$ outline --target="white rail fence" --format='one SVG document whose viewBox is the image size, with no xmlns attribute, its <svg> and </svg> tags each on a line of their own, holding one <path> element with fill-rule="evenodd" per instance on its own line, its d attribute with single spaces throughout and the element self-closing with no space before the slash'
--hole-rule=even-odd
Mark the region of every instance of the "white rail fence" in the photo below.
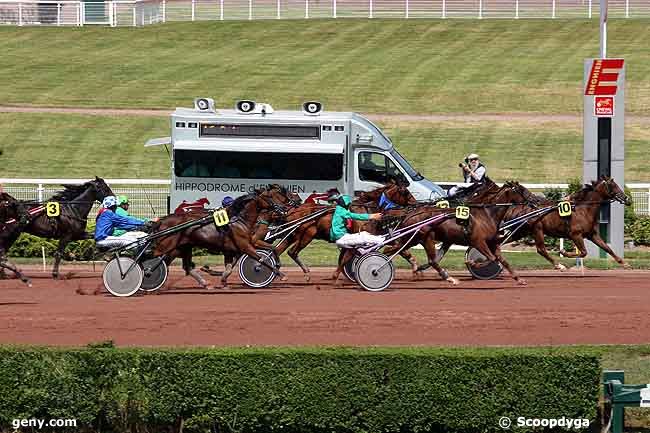
<svg viewBox="0 0 650 433">
<path fill-rule="evenodd" d="M 138 217 L 166 216 L 170 182 L 169 180 L 135 179 L 105 179 L 115 194 L 128 196 L 130 204 L 129 212 Z M 32 200 L 41 202 L 46 200 L 56 192 L 62 189 L 61 184 L 79 184 L 87 181 L 79 179 L 6 179 L 0 178 L 0 184 L 6 192 L 21 200 Z M 626 185 L 631 191 L 635 213 L 642 215 L 650 216 L 650 183 L 632 183 Z M 567 189 L 568 184 L 522 184 L 533 191 L 539 192 L 549 188 Z M 451 186 L 457 184 L 452 182 L 436 182 L 442 186 Z"/>
<path fill-rule="evenodd" d="M 510 18 L 518 19 L 535 18 L 599 18 L 599 0 L 593 0 L 173 0 L 89 1 L 44 1 L 0 0 L 0 24 L 23 25 L 80 26 L 91 24 L 115 26 L 140 26 L 169 21 L 230 20 L 337 18 Z M 609 18 L 650 18 L 650 0 L 609 0 Z"/>
</svg>

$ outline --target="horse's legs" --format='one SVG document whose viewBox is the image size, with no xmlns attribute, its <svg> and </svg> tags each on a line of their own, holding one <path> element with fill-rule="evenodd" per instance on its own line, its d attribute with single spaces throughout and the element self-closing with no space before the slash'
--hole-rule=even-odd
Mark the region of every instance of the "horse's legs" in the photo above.
<svg viewBox="0 0 650 433">
<path fill-rule="evenodd" d="M 300 237 L 287 252 L 292 259 L 302 270 L 305 275 L 304 276 L 306 282 L 309 282 L 311 278 L 310 275 L 310 270 L 308 266 L 302 262 L 299 257 L 299 253 L 313 240 L 317 232 L 316 226 L 312 226 L 314 227 L 310 227 L 302 233 Z"/>
<path fill-rule="evenodd" d="M 600 236 L 597 232 L 595 232 L 588 237 L 591 241 L 604 250 L 612 257 L 621 265 L 626 269 L 631 269 L 631 266 L 624 261 L 621 257 L 617 256 L 609 246 Z"/>
<path fill-rule="evenodd" d="M 562 264 L 557 262 L 554 258 L 550 256 L 546 248 L 544 240 L 543 226 L 540 224 L 536 224 L 533 229 L 533 234 L 536 247 L 537 253 L 543 257 L 552 264 L 555 269 L 563 271 L 567 268 Z"/>
<path fill-rule="evenodd" d="M 450 248 L 451 244 L 442 242 L 444 243 L 443 244 L 437 251 L 435 261 L 439 264 Z M 418 267 L 417 272 L 421 272 L 427 269 L 431 266 L 429 263 L 425 263 Z"/>
<path fill-rule="evenodd" d="M 411 253 L 409 249 L 404 249 L 398 254 L 405 260 L 410 264 L 413 280 L 417 279 L 418 271 L 418 265 L 416 257 Z"/>
<path fill-rule="evenodd" d="M 202 288 L 206 289 L 210 289 L 212 288 L 199 272 L 195 269 L 192 260 L 192 248 L 190 247 L 184 246 L 179 249 L 182 260 L 182 266 L 186 274 L 192 277 Z"/>
<path fill-rule="evenodd" d="M 498 261 L 506 268 L 513 278 L 518 284 L 523 285 L 527 284 L 526 280 L 520 277 L 517 273 L 506 260 L 502 253 L 501 254 L 500 244 L 497 243 L 494 248 L 494 253 Z"/>
<path fill-rule="evenodd" d="M 13 272 L 16 276 L 18 278 L 29 287 L 32 287 L 32 283 L 30 279 L 23 274 L 14 264 L 10 263 L 5 255 L 1 253 L 0 258 L 0 269 L 2 270 L 7 269 Z"/>
<path fill-rule="evenodd" d="M 222 288 L 227 290 L 228 286 L 227 279 L 232 274 L 233 268 L 234 263 L 239 256 L 234 256 L 236 255 L 224 253 L 224 262 L 225 268 L 221 278 Z"/>
<path fill-rule="evenodd" d="M 454 285 L 458 285 L 459 281 L 449 275 L 447 271 L 439 265 L 439 264 L 436 260 L 437 256 L 436 245 L 435 239 L 433 235 L 433 231 L 430 231 L 426 236 L 424 240 L 423 245 L 427 255 L 429 265 L 435 269 L 443 280 L 447 281 Z"/>
<path fill-rule="evenodd" d="M 351 248 L 346 248 L 342 257 L 338 264 L 336 269 L 332 275 L 332 279 L 337 287 L 341 285 L 339 282 L 339 277 L 344 267 L 348 262 L 354 258 L 355 254 L 355 250 Z"/>
<path fill-rule="evenodd" d="M 570 252 L 565 250 L 559 251 L 563 256 L 569 258 L 582 258 L 586 257 L 587 253 L 586 247 L 584 243 L 584 239 L 581 232 L 571 232 L 569 235 L 570 239 L 572 240 L 579 251 L 578 253 L 574 252 Z"/>
<path fill-rule="evenodd" d="M 57 250 L 54 254 L 54 264 L 52 272 L 52 277 L 55 279 L 59 279 L 60 275 L 59 272 L 59 268 L 64 252 L 65 248 L 70 241 L 71 240 L 65 237 L 60 239 L 58 245 Z"/>
</svg>

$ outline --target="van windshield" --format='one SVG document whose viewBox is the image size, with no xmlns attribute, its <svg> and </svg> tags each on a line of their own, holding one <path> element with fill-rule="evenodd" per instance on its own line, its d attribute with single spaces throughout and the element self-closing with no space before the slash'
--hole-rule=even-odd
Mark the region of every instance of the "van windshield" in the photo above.
<svg viewBox="0 0 650 433">
<path fill-rule="evenodd" d="M 393 148 L 390 152 L 390 154 L 408 174 L 413 181 L 418 181 L 423 179 L 423 176 L 410 165 L 406 159 L 402 157 L 402 155 Z"/>
<path fill-rule="evenodd" d="M 310 180 L 340 180 L 343 176 L 343 154 L 282 153 L 264 152 L 249 153 L 251 152 L 185 150 L 177 148 L 174 152 L 174 173 L 178 177 L 265 179 Z"/>
</svg>

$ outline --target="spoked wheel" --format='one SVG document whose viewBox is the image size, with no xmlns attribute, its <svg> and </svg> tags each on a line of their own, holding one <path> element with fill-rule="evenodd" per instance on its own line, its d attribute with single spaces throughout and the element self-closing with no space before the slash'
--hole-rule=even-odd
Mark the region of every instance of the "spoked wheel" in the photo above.
<svg viewBox="0 0 650 433">
<path fill-rule="evenodd" d="M 487 258 L 475 248 L 469 248 L 466 252 L 466 261 L 472 261 L 483 265 L 479 267 L 466 264 L 469 271 L 474 278 L 484 280 L 493 279 L 500 275 L 503 269 L 502 265 L 498 262 L 494 261 L 484 264 L 482 263 L 489 262 Z"/>
<path fill-rule="evenodd" d="M 372 291 L 381 291 L 388 287 L 392 282 L 394 278 L 394 266 L 391 260 L 385 255 L 378 252 L 372 252 L 358 258 L 356 268 L 356 275 L 357 281 L 365 290 Z"/>
<path fill-rule="evenodd" d="M 268 286 L 274 279 L 276 275 L 272 270 L 265 266 L 255 259 L 247 255 L 244 255 L 239 262 L 239 275 L 243 282 L 250 287 L 259 288 Z M 278 262 L 276 255 L 273 251 L 264 249 L 257 249 L 256 252 L 262 259 L 264 263 L 268 264 L 275 269 Z"/>
<path fill-rule="evenodd" d="M 143 261 L 142 265 L 143 271 L 143 281 L 141 285 L 141 290 L 148 292 L 152 292 L 157 290 L 164 285 L 168 277 L 168 267 L 165 261 L 158 258 L 154 258 Z"/>
<path fill-rule="evenodd" d="M 107 263 L 103 271 L 103 280 L 105 288 L 112 294 L 119 297 L 127 297 L 136 293 L 140 288 L 143 281 L 143 273 L 142 269 L 132 258 L 126 257 L 115 257 Z"/>
<path fill-rule="evenodd" d="M 352 260 L 348 261 L 343 268 L 343 272 L 345 276 L 348 280 L 353 282 L 357 282 L 356 275 L 356 267 L 358 260 L 360 256 L 355 254 Z M 342 249 L 339 255 L 338 263 L 340 263 L 346 250 Z"/>
</svg>

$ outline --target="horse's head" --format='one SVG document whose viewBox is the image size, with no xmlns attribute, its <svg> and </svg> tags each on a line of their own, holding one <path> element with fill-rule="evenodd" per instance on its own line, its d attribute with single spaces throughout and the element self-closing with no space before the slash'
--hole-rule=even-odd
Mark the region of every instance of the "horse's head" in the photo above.
<svg viewBox="0 0 650 433">
<path fill-rule="evenodd" d="M 607 199 L 614 200 L 618 202 L 627 206 L 630 206 L 632 203 L 631 199 L 624 192 L 614 180 L 612 177 L 606 176 L 601 176 L 598 181 L 594 185 L 594 189 Z"/>
<path fill-rule="evenodd" d="M 287 209 L 285 205 L 289 203 L 289 199 L 286 194 L 286 189 L 283 187 L 277 188 L 271 185 L 269 187 L 260 190 L 256 190 L 256 202 L 259 209 L 263 209 L 272 210 L 283 214 L 286 213 Z"/>
<path fill-rule="evenodd" d="M 85 185 L 94 189 L 95 193 L 95 199 L 100 202 L 107 196 L 115 195 L 111 189 L 108 185 L 102 178 L 96 177 L 95 179 L 85 183 Z"/>
<path fill-rule="evenodd" d="M 277 191 L 285 196 L 287 200 L 285 203 L 292 207 L 296 207 L 302 204 L 302 199 L 297 193 L 291 192 L 285 187 L 278 184 L 269 184 L 267 189 L 272 189 Z"/>
<path fill-rule="evenodd" d="M 495 196 L 495 203 L 506 203 L 519 204 L 536 205 L 539 201 L 538 197 L 533 194 L 526 188 L 518 182 L 514 181 L 506 181 L 503 186 L 499 188 Z"/>
<path fill-rule="evenodd" d="M 396 183 L 386 188 L 383 193 L 387 199 L 396 204 L 402 206 L 415 205 L 417 201 L 414 196 L 410 193 L 407 183 Z"/>
</svg>

